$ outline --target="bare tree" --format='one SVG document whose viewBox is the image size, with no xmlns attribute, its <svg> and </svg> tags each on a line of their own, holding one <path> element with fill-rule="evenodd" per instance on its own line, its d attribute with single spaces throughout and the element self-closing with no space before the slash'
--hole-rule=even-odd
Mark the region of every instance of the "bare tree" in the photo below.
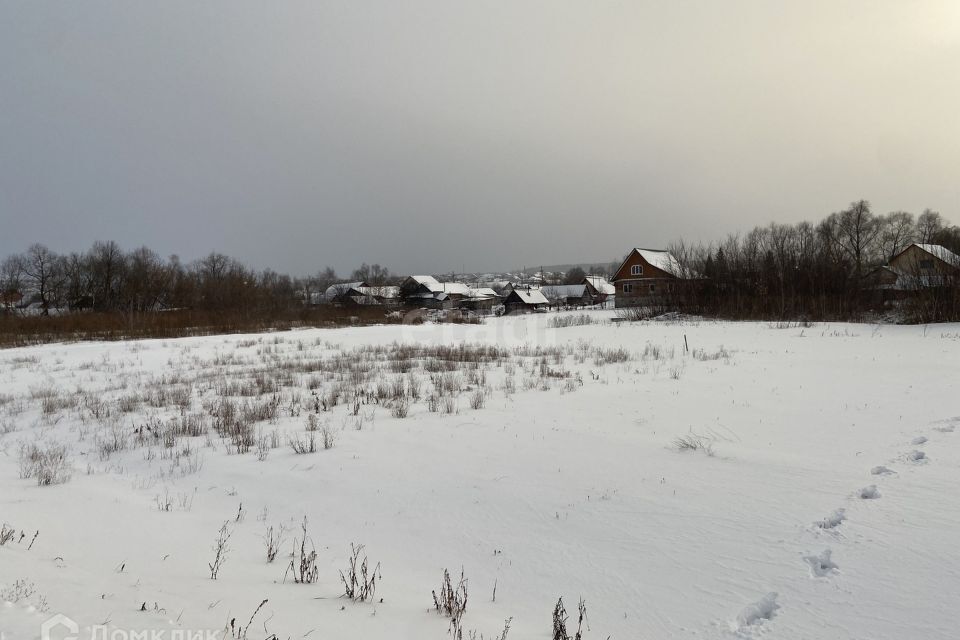
<svg viewBox="0 0 960 640">
<path fill-rule="evenodd" d="M 9 310 L 18 300 L 22 292 L 24 285 L 24 257 L 18 253 L 5 258 L 0 265 L 0 295 L 2 298 L 3 306 Z"/>
<path fill-rule="evenodd" d="M 113 241 L 96 241 L 91 248 L 88 257 L 90 264 L 94 305 L 98 308 L 113 308 L 117 291 L 124 266 L 124 255 L 118 244 Z"/>
<path fill-rule="evenodd" d="M 586 274 L 583 268 L 579 266 L 574 266 L 566 273 L 563 284 L 571 285 L 580 284 L 586 276 Z"/>
<path fill-rule="evenodd" d="M 63 272 L 62 259 L 44 245 L 37 243 L 29 248 L 23 260 L 23 274 L 39 298 L 44 315 L 49 315 L 49 309 L 60 285 Z"/>
<path fill-rule="evenodd" d="M 944 229 L 946 225 L 940 213 L 927 208 L 917 217 L 916 230 L 917 242 L 930 244 L 935 242 L 936 236 Z"/>
<path fill-rule="evenodd" d="M 865 262 L 869 259 L 870 252 L 874 247 L 881 228 L 878 221 L 871 211 L 869 202 L 861 200 L 850 204 L 849 208 L 838 213 L 831 214 L 825 222 L 829 233 L 830 240 L 835 244 L 853 261 L 856 279 L 860 280 Z"/>
<path fill-rule="evenodd" d="M 904 211 L 891 212 L 880 218 L 880 230 L 878 241 L 882 259 L 887 262 L 908 246 L 913 240 L 915 229 L 913 215 Z"/>
<path fill-rule="evenodd" d="M 365 262 L 359 268 L 354 270 L 351 277 L 355 281 L 363 281 L 372 286 L 377 286 L 386 284 L 391 277 L 389 269 L 378 264 L 369 265 Z"/>
</svg>

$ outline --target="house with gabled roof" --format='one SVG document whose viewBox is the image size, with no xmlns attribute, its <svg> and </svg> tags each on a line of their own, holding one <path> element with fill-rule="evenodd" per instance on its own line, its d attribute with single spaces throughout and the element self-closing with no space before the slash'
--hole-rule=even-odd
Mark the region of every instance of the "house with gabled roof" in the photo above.
<svg viewBox="0 0 960 640">
<path fill-rule="evenodd" d="M 630 252 L 615 273 L 612 279 L 616 291 L 615 298 L 617 308 L 637 306 L 660 303 L 685 291 L 691 283 L 700 279 L 699 275 L 680 263 L 670 251 L 634 248 Z"/>
<path fill-rule="evenodd" d="M 504 299 L 505 313 L 527 313 L 543 309 L 549 306 L 549 302 L 539 288 L 517 286 L 512 289 Z"/>
<path fill-rule="evenodd" d="M 317 302 L 336 304 L 343 304 L 352 296 L 362 295 L 359 291 L 368 285 L 363 281 L 356 282 L 348 282 L 336 283 L 328 287 Z"/>
<path fill-rule="evenodd" d="M 912 243 L 891 259 L 887 265 L 876 268 L 866 276 L 866 284 L 868 288 L 898 291 L 909 291 L 927 288 L 945 286 L 960 281 L 960 257 L 943 246 L 934 244 Z"/>
</svg>

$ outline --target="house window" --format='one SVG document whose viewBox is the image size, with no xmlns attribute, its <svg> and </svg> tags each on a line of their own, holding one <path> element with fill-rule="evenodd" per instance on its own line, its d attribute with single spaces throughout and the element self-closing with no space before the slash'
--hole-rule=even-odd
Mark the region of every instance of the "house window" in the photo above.
<svg viewBox="0 0 960 640">
<path fill-rule="evenodd" d="M 642 275 L 643 271 L 643 269 L 642 265 L 637 264 L 639 265 L 632 265 L 631 268 L 631 275 Z"/>
<path fill-rule="evenodd" d="M 933 270 L 934 266 L 933 260 L 920 260 L 919 263 L 920 268 L 926 270 Z"/>
<path fill-rule="evenodd" d="M 622 289 L 624 294 L 625 293 L 632 293 L 633 289 L 633 285 L 628 283 L 624 283 Z"/>
<path fill-rule="evenodd" d="M 650 284 L 649 287 L 649 291 L 650 293 L 654 293 L 655 291 L 655 286 L 654 284 Z"/>
</svg>

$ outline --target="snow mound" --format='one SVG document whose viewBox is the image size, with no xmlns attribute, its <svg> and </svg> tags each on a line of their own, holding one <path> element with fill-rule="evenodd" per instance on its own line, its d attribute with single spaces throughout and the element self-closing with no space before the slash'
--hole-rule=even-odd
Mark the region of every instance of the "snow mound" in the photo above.
<svg viewBox="0 0 960 640">
<path fill-rule="evenodd" d="M 741 611 L 737 618 L 738 627 L 742 629 L 748 627 L 762 624 L 775 616 L 775 612 L 780 608 L 776 601 L 778 594 L 775 592 L 770 592 L 758 601 L 747 606 Z"/>
<path fill-rule="evenodd" d="M 832 529 L 838 527 L 846 518 L 844 508 L 838 508 L 833 513 L 815 524 L 822 529 Z"/>
<path fill-rule="evenodd" d="M 911 445 L 917 446 L 920 445 L 924 444 L 928 442 L 928 438 L 924 436 L 918 436 L 911 441 Z"/>
<path fill-rule="evenodd" d="M 878 489 L 876 485 L 870 485 L 863 488 L 859 491 L 859 497 L 862 499 L 877 499 L 881 497 L 881 494 Z"/>
<path fill-rule="evenodd" d="M 831 558 L 832 553 L 831 549 L 827 549 L 815 556 L 805 556 L 803 559 L 810 567 L 812 577 L 824 577 L 839 569 L 838 565 L 833 562 Z"/>
<path fill-rule="evenodd" d="M 896 473 L 895 471 L 883 465 L 872 467 L 871 472 L 872 475 L 891 475 Z"/>
<path fill-rule="evenodd" d="M 918 463 L 925 463 L 928 459 L 925 452 L 918 450 L 914 450 L 906 454 L 906 459 L 913 462 Z"/>
</svg>

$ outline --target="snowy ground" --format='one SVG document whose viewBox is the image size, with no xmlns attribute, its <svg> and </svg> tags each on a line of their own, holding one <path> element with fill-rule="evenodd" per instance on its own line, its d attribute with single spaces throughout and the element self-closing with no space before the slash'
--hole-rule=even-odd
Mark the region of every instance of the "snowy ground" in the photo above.
<svg viewBox="0 0 960 640">
<path fill-rule="evenodd" d="M 0 351 L 0 520 L 15 532 L 0 548 L 0 627 L 5 639 L 40 637 L 43 620 L 66 615 L 49 637 L 129 639 L 154 630 L 165 640 L 246 623 L 263 599 L 247 638 L 448 639 L 448 620 L 433 611 L 431 591 L 439 588 L 444 567 L 468 577 L 469 599 L 463 626 L 490 640 L 510 617 L 510 640 L 551 638 L 553 606 L 562 595 L 575 628 L 578 597 L 586 600 L 589 626 L 584 639 L 737 638 L 957 638 L 956 595 L 960 588 L 960 502 L 956 498 L 960 469 L 960 326 L 823 325 L 779 327 L 765 323 L 610 323 L 611 312 L 594 312 L 588 325 L 552 328 L 556 314 L 489 320 L 484 326 L 390 326 L 173 340 L 58 345 Z M 352 543 L 363 544 L 372 566 L 379 562 L 382 576 L 372 602 L 347 601 L 340 580 Z M 305 516 L 316 555 L 317 582 L 297 585 L 286 571 Z M 73 478 L 42 487 L 29 460 L 65 444 Z M 215 581 L 209 568 L 218 529 L 229 520 L 229 551 Z M 264 532 L 282 525 L 288 533 L 274 563 L 266 562 Z M 312 413 L 318 452 L 296 455 L 287 438 L 308 442 Z M 710 449 L 679 451 L 676 439 L 687 436 Z M 328 451 L 319 446 L 324 433 L 336 439 Z M 456 352 L 428 348 L 467 344 Z"/>
</svg>

